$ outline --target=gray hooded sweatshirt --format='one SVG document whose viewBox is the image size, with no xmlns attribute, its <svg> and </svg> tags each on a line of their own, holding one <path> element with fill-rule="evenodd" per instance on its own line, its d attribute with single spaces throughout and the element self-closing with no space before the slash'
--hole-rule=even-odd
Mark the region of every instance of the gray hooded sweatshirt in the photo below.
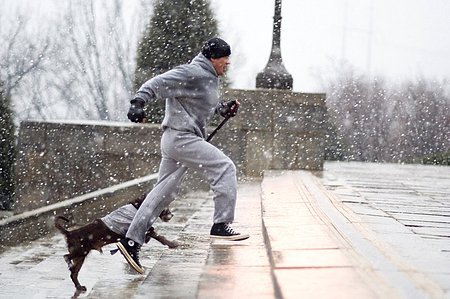
<svg viewBox="0 0 450 299">
<path fill-rule="evenodd" d="M 199 54 L 188 64 L 179 66 L 144 83 L 137 93 L 136 98 L 143 99 L 147 104 L 151 101 L 166 100 L 165 116 L 162 124 L 162 128 L 171 128 L 163 134 L 161 145 L 163 158 L 160 166 L 158 182 L 137 211 L 133 205 L 126 205 L 105 216 L 101 219 L 110 229 L 131 239 L 142 245 L 144 241 L 145 232 L 149 229 L 163 208 L 167 206 L 175 199 L 187 168 L 181 164 L 200 169 L 210 183 L 214 194 L 215 211 L 214 218 L 215 223 L 232 222 L 234 218 L 237 182 L 235 165 L 223 152 L 205 141 L 198 139 L 206 137 L 206 124 L 219 106 L 218 85 L 218 76 L 212 64 L 203 54 Z M 196 135 L 186 134 L 185 131 Z M 181 161 L 180 166 L 176 161 Z"/>
<path fill-rule="evenodd" d="M 219 81 L 218 76 L 210 60 L 200 53 L 189 64 L 181 65 L 151 79 L 144 83 L 138 91 L 135 98 L 143 99 L 146 103 L 157 100 L 165 100 L 165 115 L 162 124 L 163 129 L 168 127 L 180 131 L 186 131 L 191 132 L 202 138 L 206 138 L 206 127 L 211 117 L 214 113 L 218 105 L 219 101 L 218 87 Z"/>
</svg>

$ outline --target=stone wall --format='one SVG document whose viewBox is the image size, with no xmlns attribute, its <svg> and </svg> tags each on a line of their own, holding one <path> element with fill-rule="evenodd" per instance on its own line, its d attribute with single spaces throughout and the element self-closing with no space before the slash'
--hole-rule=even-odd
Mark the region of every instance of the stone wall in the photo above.
<svg viewBox="0 0 450 299">
<path fill-rule="evenodd" d="M 325 122 L 327 115 L 325 100 L 325 94 L 317 94 L 295 93 L 290 91 L 260 90 L 226 90 L 224 98 L 229 99 L 238 99 L 242 104 L 240 111 L 233 124 L 238 130 L 242 148 L 241 157 L 246 175 L 260 176 L 265 169 L 304 169 L 319 170 L 323 168 L 325 140 Z"/>
<path fill-rule="evenodd" d="M 16 194 L 14 202 L 14 212 L 18 213 L 29 210 L 77 196 L 146 175 L 157 171 L 159 160 L 159 147 L 160 131 L 156 125 L 136 125 L 128 123 L 96 122 L 46 122 L 29 121 L 21 123 L 18 142 L 18 157 L 16 167 Z"/>
<path fill-rule="evenodd" d="M 15 213 L 20 213 L 150 174 L 158 170 L 160 156 L 159 152 L 161 131 L 158 125 L 109 122 L 27 121 L 21 124 L 19 132 L 18 155 L 16 170 L 17 188 L 14 202 Z M 240 176 L 260 176 L 265 169 L 322 169 L 324 153 L 324 121 L 326 117 L 325 95 L 296 93 L 288 91 L 258 90 L 225 90 L 224 99 L 238 99 L 241 103 L 241 108 L 237 117 L 230 120 L 214 138 L 212 142 L 232 158 L 237 166 Z M 191 173 L 191 181 L 198 181 L 198 175 Z"/>
</svg>

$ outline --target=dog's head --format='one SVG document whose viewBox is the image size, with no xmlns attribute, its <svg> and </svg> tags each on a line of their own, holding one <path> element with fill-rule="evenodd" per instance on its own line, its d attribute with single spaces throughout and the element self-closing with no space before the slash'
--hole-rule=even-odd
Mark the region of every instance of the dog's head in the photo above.
<svg viewBox="0 0 450 299">
<path fill-rule="evenodd" d="M 129 202 L 137 209 L 139 209 L 139 208 L 145 199 L 147 195 L 147 193 L 145 193 L 143 194 L 137 198 L 132 201 Z"/>
<path fill-rule="evenodd" d="M 173 215 L 169 208 L 165 208 L 160 214 L 159 217 L 162 221 L 167 222 L 171 220 L 173 216 Z"/>
</svg>

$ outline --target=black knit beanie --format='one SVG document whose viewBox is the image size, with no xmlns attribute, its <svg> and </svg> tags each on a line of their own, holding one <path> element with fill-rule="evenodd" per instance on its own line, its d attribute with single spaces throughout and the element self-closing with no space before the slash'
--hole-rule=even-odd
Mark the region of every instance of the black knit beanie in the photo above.
<svg viewBox="0 0 450 299">
<path fill-rule="evenodd" d="M 209 59 L 213 58 L 215 59 L 227 56 L 230 56 L 231 52 L 231 49 L 229 45 L 223 40 L 219 38 L 215 37 L 216 38 L 212 38 L 205 42 L 202 49 L 202 53 L 205 57 Z"/>
</svg>

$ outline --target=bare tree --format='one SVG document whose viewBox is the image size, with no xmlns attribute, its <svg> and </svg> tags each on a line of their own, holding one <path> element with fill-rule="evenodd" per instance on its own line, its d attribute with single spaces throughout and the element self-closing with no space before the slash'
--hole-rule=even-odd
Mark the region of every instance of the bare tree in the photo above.
<svg viewBox="0 0 450 299">
<path fill-rule="evenodd" d="M 450 134 L 450 99 L 443 87 L 445 84 L 434 81 L 428 81 L 423 78 L 414 82 L 408 82 L 404 84 L 401 93 L 401 100 L 405 101 L 404 110 L 397 112 L 404 114 L 403 130 L 402 134 L 399 138 L 402 144 L 407 144 L 408 146 L 404 148 L 404 153 L 406 157 L 411 158 L 419 157 L 450 150 L 450 141 L 448 137 Z"/>
<path fill-rule="evenodd" d="M 21 98 L 20 104 L 15 107 L 21 120 L 29 118 L 52 119 L 60 119 L 125 120 L 128 100 L 134 94 L 133 83 L 136 49 L 138 37 L 144 29 L 142 14 L 148 11 L 141 8 L 147 5 L 145 0 L 135 0 L 132 4 L 118 0 L 75 0 L 66 2 L 54 2 L 56 8 L 50 19 L 45 22 L 50 38 L 46 38 L 46 51 L 39 62 L 39 67 L 28 76 L 22 79 L 21 88 L 17 89 L 15 98 Z M 35 34 L 37 38 L 42 38 L 41 33 Z M 38 62 L 34 57 L 33 61 Z"/>
<path fill-rule="evenodd" d="M 43 34 L 43 39 L 37 39 L 32 37 L 27 30 L 28 24 L 27 19 L 22 15 L 18 15 L 15 22 L 11 22 L 9 27 L 5 29 L 5 25 L 0 27 L 6 31 L 0 30 L 0 39 L 2 43 L 0 50 L 0 80 L 3 84 L 4 93 L 7 98 L 11 97 L 12 93 L 19 85 L 22 80 L 38 70 L 44 60 L 47 56 L 49 49 L 49 38 Z"/>
<path fill-rule="evenodd" d="M 435 82 L 423 79 L 407 82 L 400 86 L 388 86 L 383 79 L 370 80 L 350 69 L 346 72 L 338 73 L 336 77 L 329 81 L 327 101 L 332 118 L 336 122 L 328 127 L 336 129 L 330 132 L 333 141 L 341 144 L 330 144 L 329 149 L 338 149 L 344 154 L 336 155 L 328 152 L 328 157 L 338 157 L 346 159 L 362 161 L 386 161 L 391 162 L 404 161 L 450 150 L 450 142 L 448 138 L 450 134 L 450 99 L 448 93 L 444 88 L 446 82 Z M 344 150 L 340 149 L 344 146 Z"/>
<path fill-rule="evenodd" d="M 132 23 L 127 29 L 123 8 L 123 2 L 118 0 L 101 2 L 90 0 L 68 1 L 65 11 L 60 39 L 59 50 L 63 54 L 59 62 L 58 79 L 55 83 L 54 87 L 74 113 L 73 117 L 92 119 L 112 120 L 123 119 L 123 111 L 127 101 L 133 92 L 133 79 L 136 31 L 129 28 L 135 29 Z"/>
</svg>

